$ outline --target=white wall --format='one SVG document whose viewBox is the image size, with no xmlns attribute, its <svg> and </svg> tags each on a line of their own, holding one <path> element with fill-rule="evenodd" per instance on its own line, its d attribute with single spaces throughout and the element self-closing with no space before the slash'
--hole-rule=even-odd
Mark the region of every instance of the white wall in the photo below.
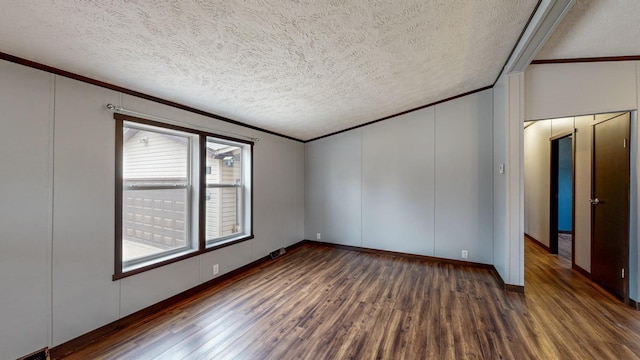
<svg viewBox="0 0 640 360">
<path fill-rule="evenodd" d="M 613 112 L 637 109 L 637 103 L 636 62 L 608 62 L 530 65 L 527 70 L 525 82 L 526 86 L 525 115 L 525 120 L 535 120 Z"/>
<path fill-rule="evenodd" d="M 111 280 L 114 264 L 114 162 L 115 124 L 104 107 L 104 103 L 118 103 L 119 93 L 56 76 L 55 92 L 56 102 L 54 124 L 54 185 L 52 275 L 53 281 L 53 344 L 58 344 L 117 319 L 119 314 L 118 283 Z M 30 166 L 27 162 L 21 166 Z"/>
<path fill-rule="evenodd" d="M 461 249 L 469 249 L 469 260 L 476 262 L 493 264 L 492 164 L 492 131 L 493 101 L 491 89 L 482 92 L 451 101 L 436 105 L 435 153 L 436 157 L 435 176 L 436 180 L 435 195 L 436 256 L 446 258 L 459 259 Z"/>
<path fill-rule="evenodd" d="M 434 188 L 435 184 L 434 167 L 434 107 L 421 112 L 410 113 L 399 121 L 385 121 L 362 129 L 363 139 L 362 151 L 363 155 L 362 164 L 363 173 L 362 184 L 362 246 L 371 248 L 427 255 L 434 255 Z"/>
<path fill-rule="evenodd" d="M 322 233 L 322 241 L 356 246 L 457 259 L 461 259 L 461 249 L 469 250 L 469 261 L 492 264 L 493 260 L 492 173 L 492 90 L 481 92 L 361 128 L 312 142 L 306 144 L 306 239 L 315 239 L 318 232 Z"/>
<path fill-rule="evenodd" d="M 0 288 L 0 358 L 15 358 L 47 346 L 55 346 L 213 278 L 212 264 L 220 264 L 220 275 L 267 255 L 269 251 L 298 242 L 304 238 L 304 144 L 219 121 L 109 90 L 5 62 L 0 60 L 0 157 L 2 190 L 0 206 Z M 261 138 L 254 148 L 254 239 L 117 281 L 110 280 L 114 270 L 114 122 L 112 113 L 104 107 L 108 102 L 142 112 L 191 124 L 197 127 L 222 130 Z"/>
<path fill-rule="evenodd" d="M 494 160 L 493 169 L 494 236 L 493 241 L 494 265 L 502 278 L 507 284 L 520 286 L 524 285 L 524 253 L 523 234 L 524 230 L 523 151 L 523 121 L 524 115 L 523 106 L 523 72 L 500 76 L 494 88 L 493 115 L 493 156 Z M 504 172 L 500 173 L 499 168 L 500 164 L 504 164 Z"/>
<path fill-rule="evenodd" d="M 551 121 L 539 121 L 524 129 L 524 173 L 525 189 L 524 194 L 525 202 L 525 233 L 531 236 L 543 244 L 549 246 L 549 239 L 550 217 L 549 213 L 550 205 L 550 143 L 549 139 L 552 133 L 551 127 Z"/>
<path fill-rule="evenodd" d="M 316 240 L 316 234 L 320 232 L 322 241 L 339 244 L 355 246 L 362 246 L 362 128 L 332 136 L 305 144 L 305 239 Z"/>
<path fill-rule="evenodd" d="M 493 89 L 493 122 L 492 126 L 493 134 L 493 222 L 493 252 L 494 266 L 503 279 L 507 278 L 509 263 L 508 255 L 507 214 L 507 181 L 505 173 L 500 173 L 499 168 L 500 164 L 506 165 L 507 153 L 507 96 L 506 77 L 499 78 Z"/>
<path fill-rule="evenodd" d="M 0 62 L 0 185 L 0 275 L 0 358 L 13 359 L 46 346 L 48 342 L 51 321 L 50 280 L 51 223 L 52 183 L 53 177 L 50 164 L 52 153 L 51 144 L 53 108 L 53 99 L 51 91 L 54 76 L 16 65 Z"/>
<path fill-rule="evenodd" d="M 533 120 L 637 110 L 640 102 L 640 61 L 623 61 L 621 62 L 608 62 L 532 65 L 527 68 L 525 80 L 525 120 Z M 637 266 L 639 258 L 637 232 L 640 215 L 637 210 L 640 199 L 637 192 L 639 179 L 637 175 L 640 170 L 640 159 L 637 155 L 638 126 L 636 113 L 632 113 L 632 152 L 631 170 L 632 174 L 631 195 L 630 266 L 630 297 L 635 300 L 640 298 L 638 283 L 639 279 Z M 590 250 L 584 249 L 575 252 L 577 256 L 590 258 Z M 586 164 L 577 164 L 576 177 L 580 171 L 586 171 Z M 585 151 L 586 144 L 577 143 L 578 147 Z M 581 260 L 582 265 L 588 271 L 590 267 Z M 586 125 L 581 125 L 577 122 L 578 131 Z M 576 203 L 580 201 L 576 193 Z M 587 190 L 580 190 L 581 194 Z"/>
</svg>

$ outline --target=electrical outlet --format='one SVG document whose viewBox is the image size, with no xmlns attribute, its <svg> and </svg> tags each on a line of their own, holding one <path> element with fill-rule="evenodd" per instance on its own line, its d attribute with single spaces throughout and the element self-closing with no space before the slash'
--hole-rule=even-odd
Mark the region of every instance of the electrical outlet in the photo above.
<svg viewBox="0 0 640 360">
<path fill-rule="evenodd" d="M 321 233 L 317 233 L 316 236 L 316 240 L 321 240 Z"/>
<path fill-rule="evenodd" d="M 214 264 L 213 267 L 213 275 L 215 275 L 219 273 L 219 264 Z"/>
<path fill-rule="evenodd" d="M 463 259 L 467 259 L 468 257 L 468 250 L 462 250 L 461 256 Z"/>
</svg>

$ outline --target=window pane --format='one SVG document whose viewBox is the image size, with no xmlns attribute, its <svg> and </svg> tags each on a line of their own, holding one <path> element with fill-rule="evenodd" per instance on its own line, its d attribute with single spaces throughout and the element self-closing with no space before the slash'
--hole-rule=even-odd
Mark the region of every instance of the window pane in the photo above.
<svg viewBox="0 0 640 360">
<path fill-rule="evenodd" d="M 189 138 L 185 137 L 125 127 L 123 137 L 124 142 L 123 165 L 123 176 L 125 185 L 130 184 L 140 185 L 145 184 L 181 184 L 186 185 L 188 181 L 189 165 Z"/>
<path fill-rule="evenodd" d="M 179 249 L 190 248 L 189 232 L 190 194 L 190 137 L 160 129 L 155 130 L 124 125 L 123 130 L 123 200 L 122 223 L 122 260 L 125 264 L 160 256 Z"/>
<path fill-rule="evenodd" d="M 173 250 L 186 247 L 188 243 L 187 239 L 188 219 L 188 192 L 186 188 L 177 189 L 147 190 L 123 190 L 123 214 L 122 249 L 124 262 L 149 256 L 156 255 Z"/>
<path fill-rule="evenodd" d="M 241 232 L 240 221 L 240 215 L 238 206 L 241 187 L 231 187 L 229 188 L 207 188 L 206 216 L 206 238 L 209 240 L 224 237 Z"/>
<path fill-rule="evenodd" d="M 242 184 L 242 147 L 222 143 L 208 137 L 207 142 L 206 171 L 206 240 L 213 240 L 237 234 L 242 232 L 242 193 L 244 188 Z"/>
<path fill-rule="evenodd" d="M 241 183 L 242 177 L 242 149 L 238 146 L 232 146 L 224 144 L 215 143 L 211 139 L 207 139 L 207 158 L 206 169 L 207 173 L 206 180 L 207 184 L 237 184 Z"/>
</svg>

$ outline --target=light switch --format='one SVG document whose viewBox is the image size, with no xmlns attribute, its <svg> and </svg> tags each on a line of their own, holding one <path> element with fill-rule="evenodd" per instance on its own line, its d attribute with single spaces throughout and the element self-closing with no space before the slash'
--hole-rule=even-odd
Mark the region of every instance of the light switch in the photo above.
<svg viewBox="0 0 640 360">
<path fill-rule="evenodd" d="M 498 169 L 500 174 L 504 174 L 505 170 L 505 165 L 503 164 L 499 164 Z"/>
</svg>

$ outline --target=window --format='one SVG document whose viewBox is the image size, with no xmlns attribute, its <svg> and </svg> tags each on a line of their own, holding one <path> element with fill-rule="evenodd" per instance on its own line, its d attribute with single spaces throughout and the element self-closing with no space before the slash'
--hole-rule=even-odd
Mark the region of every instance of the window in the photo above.
<svg viewBox="0 0 640 360">
<path fill-rule="evenodd" d="M 115 113 L 116 128 L 116 259 L 114 279 L 130 275 L 251 238 L 251 163 L 252 143 Z"/>
<path fill-rule="evenodd" d="M 245 206 L 243 196 L 245 191 L 243 171 L 243 149 L 239 144 L 207 136 L 206 143 L 207 152 L 206 159 L 206 235 L 207 245 L 210 246 L 222 241 L 232 238 L 244 232 L 244 210 Z"/>
</svg>

